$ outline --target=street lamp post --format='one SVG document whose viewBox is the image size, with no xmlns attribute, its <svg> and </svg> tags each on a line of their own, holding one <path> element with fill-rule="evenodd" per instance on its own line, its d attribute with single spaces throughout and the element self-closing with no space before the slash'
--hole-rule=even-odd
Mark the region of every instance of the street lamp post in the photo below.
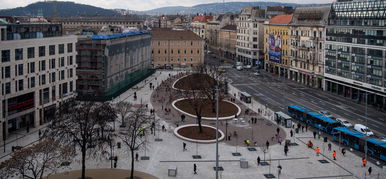
<svg viewBox="0 0 386 179">
<path fill-rule="evenodd" d="M 366 94 L 365 107 L 365 121 L 367 129 L 368 130 L 368 126 L 367 113 L 368 98 L 368 94 L 366 90 L 365 96 Z M 367 144 L 367 138 L 365 138 L 365 158 L 367 161 L 367 151 L 368 153 Z M 366 131 L 366 136 L 368 132 L 368 131 Z"/>
<path fill-rule="evenodd" d="M 217 100 L 216 101 L 216 179 L 218 179 L 219 175 L 218 174 L 219 163 L 218 148 L 218 120 L 219 116 L 218 118 L 219 113 L 218 115 L 219 107 L 219 90 L 217 85 L 216 87 L 216 93 L 217 91 L 216 96 Z"/>
</svg>

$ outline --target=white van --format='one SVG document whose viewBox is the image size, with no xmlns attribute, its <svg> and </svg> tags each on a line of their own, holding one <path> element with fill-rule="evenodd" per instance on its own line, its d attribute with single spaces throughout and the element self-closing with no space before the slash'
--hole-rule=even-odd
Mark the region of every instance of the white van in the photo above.
<svg viewBox="0 0 386 179">
<path fill-rule="evenodd" d="M 355 130 L 359 132 L 368 136 L 371 136 L 375 134 L 367 127 L 361 124 L 355 124 L 354 127 Z"/>
</svg>

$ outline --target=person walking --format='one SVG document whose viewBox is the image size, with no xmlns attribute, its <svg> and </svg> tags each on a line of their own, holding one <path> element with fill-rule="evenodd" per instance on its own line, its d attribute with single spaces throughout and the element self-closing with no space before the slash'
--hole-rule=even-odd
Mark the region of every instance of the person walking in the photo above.
<svg viewBox="0 0 386 179">
<path fill-rule="evenodd" d="M 137 152 L 135 155 L 135 160 L 138 161 L 139 161 L 138 158 L 139 158 L 139 154 Z"/>
<path fill-rule="evenodd" d="M 331 145 L 332 147 L 331 143 L 328 143 L 328 150 L 331 151 Z"/>
<path fill-rule="evenodd" d="M 194 163 L 193 167 L 194 173 L 195 174 L 197 174 L 197 165 Z"/>
<path fill-rule="evenodd" d="M 366 158 L 362 158 L 362 163 L 363 167 L 366 167 L 367 162 Z"/>
<path fill-rule="evenodd" d="M 287 144 L 286 146 L 285 144 L 284 149 L 285 156 L 287 156 L 289 149 Z"/>
<path fill-rule="evenodd" d="M 280 131 L 280 130 L 279 126 L 276 130 L 277 132 L 278 135 Z"/>
<path fill-rule="evenodd" d="M 346 151 L 345 147 L 344 149 L 343 147 L 341 151 L 343 156 L 345 156 Z"/>
<path fill-rule="evenodd" d="M 278 168 L 278 175 L 282 174 L 281 173 L 282 167 L 279 163 Z"/>
<path fill-rule="evenodd" d="M 269 148 L 269 141 L 267 139 L 266 144 L 267 151 Z"/>
<path fill-rule="evenodd" d="M 370 177 L 372 172 L 372 167 L 370 166 L 368 170 Z"/>
<path fill-rule="evenodd" d="M 316 139 L 316 132 L 314 130 L 313 135 L 314 139 Z"/>
<path fill-rule="evenodd" d="M 294 131 L 290 130 L 290 135 L 291 139 L 293 136 L 293 132 Z"/>
<path fill-rule="evenodd" d="M 259 167 L 261 160 L 259 156 L 258 155 L 257 160 L 257 164 Z"/>
<path fill-rule="evenodd" d="M 184 141 L 183 143 L 183 151 L 187 150 L 186 147 L 186 143 Z"/>
<path fill-rule="evenodd" d="M 333 154 L 333 159 L 336 160 L 336 156 L 337 154 L 335 150 L 334 149 L 332 156 Z"/>
<path fill-rule="evenodd" d="M 316 152 L 316 156 L 319 156 L 320 152 L 320 148 L 318 147 L 317 146 L 315 150 Z"/>
</svg>

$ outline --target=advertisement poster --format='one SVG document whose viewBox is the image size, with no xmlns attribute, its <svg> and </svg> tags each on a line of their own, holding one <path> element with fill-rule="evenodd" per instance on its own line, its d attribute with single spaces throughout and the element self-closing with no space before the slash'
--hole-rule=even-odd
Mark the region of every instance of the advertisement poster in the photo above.
<svg viewBox="0 0 386 179">
<path fill-rule="evenodd" d="M 281 63 L 282 49 L 282 41 L 280 36 L 278 35 L 269 35 L 268 40 L 268 45 L 269 47 L 268 52 L 269 56 L 269 60 L 276 63 Z"/>
</svg>

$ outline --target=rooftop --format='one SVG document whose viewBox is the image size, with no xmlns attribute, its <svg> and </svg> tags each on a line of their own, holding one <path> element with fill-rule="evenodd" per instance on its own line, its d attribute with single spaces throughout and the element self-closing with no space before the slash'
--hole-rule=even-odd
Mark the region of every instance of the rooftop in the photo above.
<svg viewBox="0 0 386 179">
<path fill-rule="evenodd" d="M 145 34 L 150 34 L 150 32 L 146 30 L 141 30 L 139 31 L 131 32 L 119 33 L 103 35 L 94 35 L 90 37 L 94 40 L 107 40 L 119 38 L 133 36 Z"/>
<path fill-rule="evenodd" d="M 151 30 L 152 38 L 154 40 L 202 40 L 200 37 L 191 31 L 189 30 L 174 30 L 166 28 L 158 29 L 160 28 Z"/>
<path fill-rule="evenodd" d="M 192 21 L 195 22 L 195 21 L 202 22 L 206 22 L 213 19 L 213 16 L 195 16 Z"/>
<path fill-rule="evenodd" d="M 269 20 L 269 24 L 290 24 L 291 21 L 293 16 L 292 14 L 288 15 L 278 15 L 274 17 Z"/>
<path fill-rule="evenodd" d="M 227 25 L 222 28 L 221 29 L 225 30 L 229 30 L 236 31 L 237 29 L 237 25 Z"/>
</svg>

